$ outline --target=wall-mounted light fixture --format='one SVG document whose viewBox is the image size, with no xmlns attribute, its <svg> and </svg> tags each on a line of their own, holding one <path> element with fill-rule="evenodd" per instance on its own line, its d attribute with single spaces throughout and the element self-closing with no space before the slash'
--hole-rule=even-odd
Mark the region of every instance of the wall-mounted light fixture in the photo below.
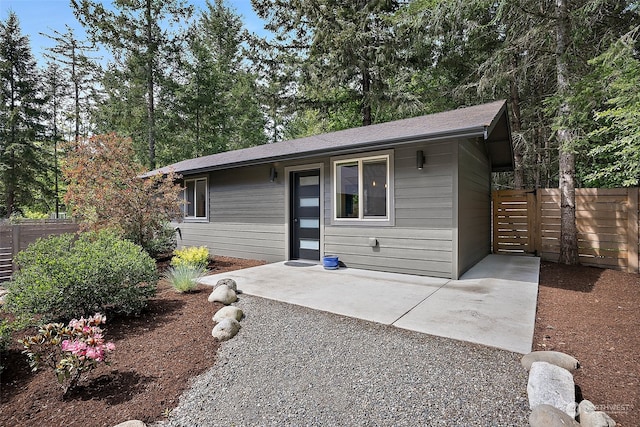
<svg viewBox="0 0 640 427">
<path fill-rule="evenodd" d="M 274 182 L 276 179 L 278 174 L 276 169 L 273 165 L 270 169 L 270 172 L 269 176 L 270 182 Z"/>
<path fill-rule="evenodd" d="M 422 150 L 418 150 L 416 153 L 416 165 L 418 170 L 422 170 L 424 165 L 425 159 L 424 154 Z"/>
</svg>

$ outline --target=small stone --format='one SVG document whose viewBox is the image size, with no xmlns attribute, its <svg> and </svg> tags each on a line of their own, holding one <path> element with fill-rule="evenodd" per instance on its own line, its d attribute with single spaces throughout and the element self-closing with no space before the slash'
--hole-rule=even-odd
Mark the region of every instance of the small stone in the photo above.
<svg viewBox="0 0 640 427">
<path fill-rule="evenodd" d="M 521 362 L 522 366 L 529 371 L 533 362 L 538 362 L 540 361 L 549 363 L 560 367 L 569 371 L 573 371 L 580 367 L 578 360 L 571 356 L 561 352 L 553 351 L 534 351 L 522 357 Z"/>
<path fill-rule="evenodd" d="M 240 324 L 237 320 L 229 318 L 224 319 L 213 328 L 212 332 L 212 336 L 220 341 L 225 341 L 230 339 L 236 335 L 240 328 Z"/>
<path fill-rule="evenodd" d="M 226 285 L 221 285 L 213 290 L 211 294 L 209 295 L 208 300 L 210 302 L 219 302 L 223 304 L 228 305 L 236 301 L 237 301 L 237 297 L 236 292 L 231 289 Z"/>
<path fill-rule="evenodd" d="M 214 322 L 219 323 L 226 318 L 231 318 L 240 321 L 243 317 L 243 313 L 241 309 L 237 307 L 233 306 L 225 306 L 218 310 L 214 315 L 212 319 Z"/>
<path fill-rule="evenodd" d="M 568 427 L 572 426 L 577 427 L 581 425 L 578 422 L 564 412 L 550 405 L 542 404 L 534 408 L 529 417 L 529 425 L 532 427 Z"/>
<path fill-rule="evenodd" d="M 234 291 L 237 292 L 237 283 L 232 279 L 228 278 L 224 278 L 224 279 L 219 280 L 214 287 L 214 289 L 221 286 L 225 285 Z"/>
<path fill-rule="evenodd" d="M 602 411 L 598 411 L 594 404 L 588 400 L 583 400 L 578 407 L 578 414 L 581 427 L 613 427 L 617 424 L 609 415 Z"/>
<path fill-rule="evenodd" d="M 546 362 L 533 362 L 529 374 L 527 389 L 530 407 L 532 410 L 539 405 L 546 404 L 553 406 L 562 411 L 566 411 L 569 404 L 575 402 L 575 386 L 572 374 L 568 370 Z"/>
<path fill-rule="evenodd" d="M 146 425 L 144 422 L 137 420 L 128 420 L 113 427 L 146 427 Z"/>
</svg>

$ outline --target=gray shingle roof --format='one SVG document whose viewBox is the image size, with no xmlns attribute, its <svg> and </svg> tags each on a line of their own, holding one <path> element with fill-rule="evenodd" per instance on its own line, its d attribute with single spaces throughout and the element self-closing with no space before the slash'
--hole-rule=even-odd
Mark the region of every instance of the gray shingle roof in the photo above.
<svg viewBox="0 0 640 427">
<path fill-rule="evenodd" d="M 417 141 L 426 141 L 457 137 L 483 137 L 486 142 L 494 171 L 513 170 L 513 161 L 512 146 L 505 101 L 495 102 L 412 118 L 334 132 L 200 157 L 183 161 L 149 172 L 146 176 L 159 172 L 165 173 L 172 169 L 179 174 L 189 174 L 220 169 L 227 169 L 242 166 L 260 164 L 289 159 L 305 158 L 320 155 L 355 152 L 367 149 L 386 147 Z"/>
</svg>

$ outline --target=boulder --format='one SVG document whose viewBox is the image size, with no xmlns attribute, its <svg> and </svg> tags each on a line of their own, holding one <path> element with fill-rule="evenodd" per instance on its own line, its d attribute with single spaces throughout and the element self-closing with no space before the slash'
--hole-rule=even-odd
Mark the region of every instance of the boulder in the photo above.
<svg viewBox="0 0 640 427">
<path fill-rule="evenodd" d="M 569 371 L 573 371 L 580 367 L 578 360 L 571 356 L 561 352 L 553 351 L 534 351 L 522 357 L 521 362 L 522 366 L 529 371 L 533 362 L 543 361 L 563 368 Z"/>
<path fill-rule="evenodd" d="M 578 414 L 581 427 L 612 427 L 616 425 L 615 421 L 610 416 L 604 412 L 598 411 L 594 404 L 588 400 L 582 400 L 578 407 Z"/>
<path fill-rule="evenodd" d="M 236 292 L 237 292 L 237 283 L 232 279 L 228 278 L 224 278 L 224 279 L 219 280 L 214 287 L 214 289 L 221 286 L 225 285 L 229 288 Z"/>
<path fill-rule="evenodd" d="M 128 420 L 113 427 L 146 427 L 145 423 L 139 420 Z"/>
<path fill-rule="evenodd" d="M 529 417 L 529 425 L 532 427 L 579 427 L 580 425 L 576 420 L 562 411 L 550 405 L 542 404 L 534 408 Z"/>
<path fill-rule="evenodd" d="M 550 405 L 566 413 L 570 404 L 575 402 L 575 386 L 572 374 L 568 370 L 546 362 L 533 362 L 530 368 L 527 389 L 530 407 L 532 410 L 536 407 L 543 404 Z"/>
<path fill-rule="evenodd" d="M 225 341 L 230 339 L 236 335 L 240 328 L 240 323 L 236 320 L 231 318 L 222 319 L 212 330 L 212 336 L 219 341 Z"/>
<path fill-rule="evenodd" d="M 237 297 L 236 292 L 225 285 L 221 285 L 213 290 L 211 294 L 209 295 L 208 300 L 210 302 L 219 302 L 223 304 L 228 305 L 236 301 L 237 301 Z"/>
<path fill-rule="evenodd" d="M 237 307 L 233 306 L 225 306 L 218 310 L 214 315 L 212 319 L 214 322 L 219 323 L 226 318 L 231 318 L 239 321 L 243 318 L 243 313 L 241 309 Z"/>
</svg>

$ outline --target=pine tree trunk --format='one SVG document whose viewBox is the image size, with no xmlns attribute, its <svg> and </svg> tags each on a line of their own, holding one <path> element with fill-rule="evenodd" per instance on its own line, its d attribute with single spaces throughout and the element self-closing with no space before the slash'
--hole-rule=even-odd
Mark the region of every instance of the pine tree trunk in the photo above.
<svg viewBox="0 0 640 427">
<path fill-rule="evenodd" d="M 366 68 L 362 73 L 362 106 L 363 122 L 363 126 L 367 126 L 372 124 L 370 93 L 371 91 L 371 77 L 369 72 Z"/>
<path fill-rule="evenodd" d="M 512 131 L 517 134 L 521 134 L 522 124 L 520 105 L 520 100 L 517 82 L 514 74 L 510 80 L 510 100 L 512 116 L 511 125 L 512 123 Z M 523 155 L 522 153 L 523 147 L 514 147 L 514 189 L 524 189 L 524 174 Z M 512 57 L 512 69 L 516 70 L 518 66 L 517 60 L 517 56 Z"/>
<path fill-rule="evenodd" d="M 562 100 L 558 113 L 562 123 L 563 128 L 559 129 L 557 133 L 559 144 L 559 187 L 561 195 L 561 222 L 560 253 L 559 262 L 570 265 L 579 263 L 578 254 L 575 203 L 575 155 L 573 151 L 573 146 L 576 138 L 575 132 L 566 128 L 567 118 L 570 113 L 570 107 L 566 101 L 569 88 L 569 74 L 566 51 L 568 44 L 569 23 L 567 5 L 567 0 L 556 0 L 556 64 L 558 92 Z"/>
<path fill-rule="evenodd" d="M 147 55 L 147 87 L 148 95 L 147 104 L 148 126 L 148 140 L 149 166 L 151 170 L 155 169 L 156 164 L 155 153 L 155 113 L 154 90 L 154 57 L 156 54 L 156 50 L 154 47 L 152 29 L 151 0 L 147 0 L 146 5 Z"/>
</svg>

